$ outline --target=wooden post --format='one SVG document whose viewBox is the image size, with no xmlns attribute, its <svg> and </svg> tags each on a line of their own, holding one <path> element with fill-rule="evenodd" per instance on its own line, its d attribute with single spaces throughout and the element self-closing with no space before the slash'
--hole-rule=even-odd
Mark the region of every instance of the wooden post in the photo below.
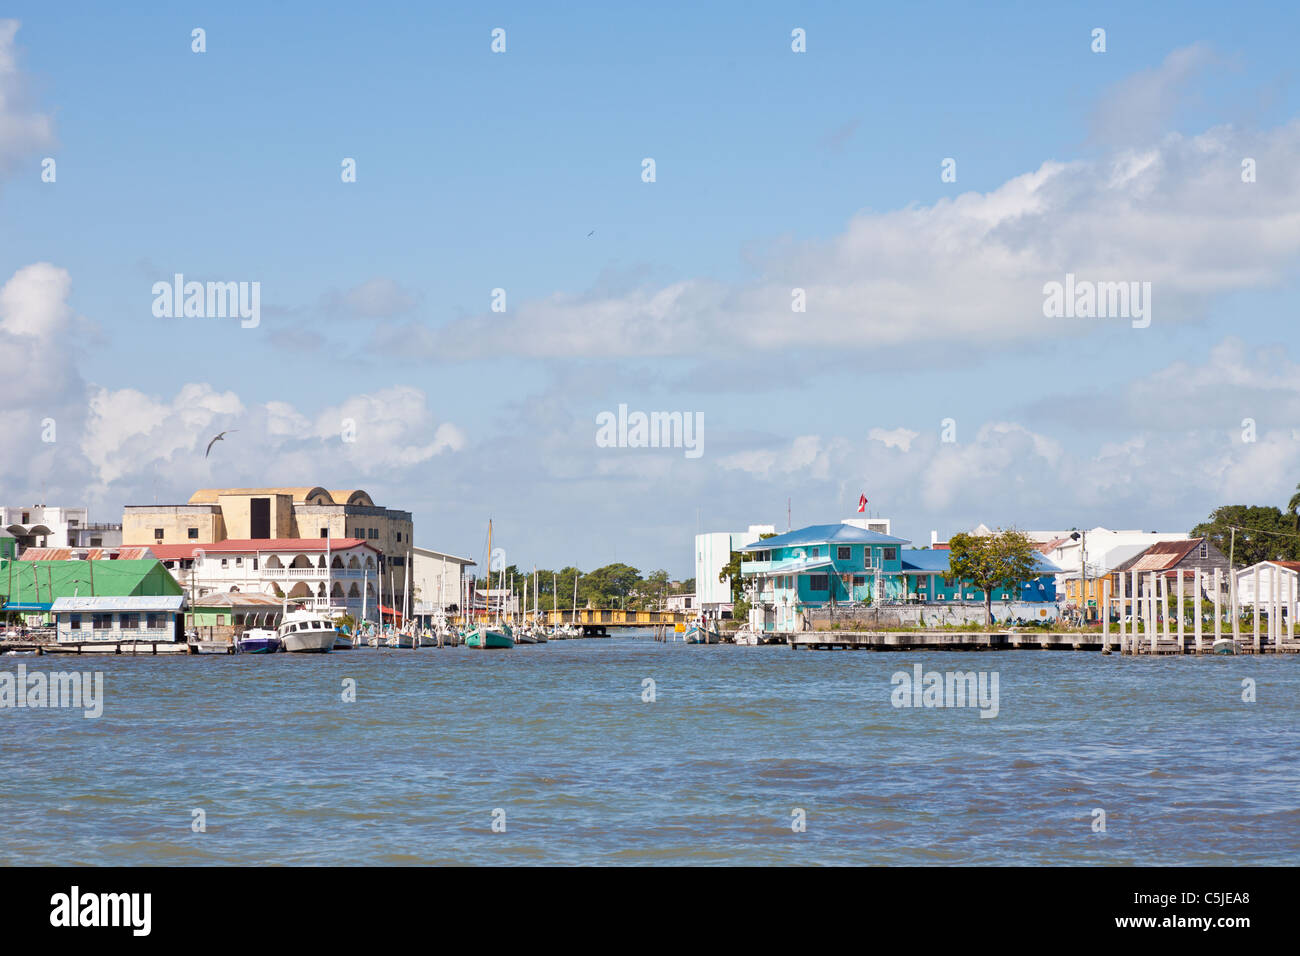
<svg viewBox="0 0 1300 956">
<path fill-rule="evenodd" d="M 1235 643 L 1240 640 L 1240 617 L 1238 600 L 1237 581 L 1237 577 L 1230 567 L 1229 572 L 1229 580 L 1230 604 L 1232 616 L 1232 637 Z"/>
<path fill-rule="evenodd" d="M 1179 654 L 1185 653 L 1185 634 L 1183 608 L 1184 594 L 1184 570 L 1180 567 L 1177 572 L 1177 641 Z"/>
<path fill-rule="evenodd" d="M 1290 573 L 1286 576 L 1288 597 L 1287 604 L 1287 643 L 1294 643 L 1294 621 L 1296 609 L 1296 594 L 1297 574 Z"/>
<path fill-rule="evenodd" d="M 1194 625 L 1195 649 L 1197 654 L 1202 653 L 1202 636 L 1203 626 L 1201 609 L 1202 581 L 1202 571 L 1198 567 L 1194 572 L 1194 599 L 1195 614 Z"/>
<path fill-rule="evenodd" d="M 1138 624 L 1144 616 L 1144 608 L 1140 595 L 1140 584 L 1139 571 L 1133 570 L 1131 579 L 1132 593 L 1131 603 L 1132 611 L 1132 644 L 1134 654 L 1138 653 L 1140 649 L 1140 642 L 1138 636 Z"/>
<path fill-rule="evenodd" d="M 1253 576 L 1254 590 L 1253 617 L 1253 643 L 1256 654 L 1260 649 L 1260 614 L 1261 610 L 1260 573 L 1260 567 L 1256 565 Z"/>
<path fill-rule="evenodd" d="M 1109 578 L 1105 578 L 1101 583 L 1102 589 L 1101 611 L 1102 615 L 1102 623 L 1103 651 L 1109 651 L 1109 623 L 1110 601 Z"/>
<path fill-rule="evenodd" d="M 1118 590 L 1119 626 L 1119 648 L 1121 654 L 1128 653 L 1125 622 L 1126 606 L 1126 577 L 1122 572 L 1117 575 Z"/>
<path fill-rule="evenodd" d="M 1270 608 L 1269 627 L 1269 636 L 1274 652 L 1276 652 L 1281 639 L 1281 595 L 1280 590 L 1281 582 L 1280 569 L 1275 565 L 1271 565 Z"/>
<path fill-rule="evenodd" d="M 1214 638 L 1216 642 L 1221 638 L 1222 632 L 1221 607 L 1221 569 L 1215 568 L 1213 577 L 1214 591 L 1213 601 L 1214 607 Z"/>
<path fill-rule="evenodd" d="M 1157 622 L 1157 593 L 1156 572 L 1152 571 L 1148 575 L 1148 596 L 1147 600 L 1149 619 L 1150 650 L 1153 655 L 1158 653 L 1159 633 Z"/>
<path fill-rule="evenodd" d="M 1171 636 L 1170 620 L 1169 619 L 1168 578 L 1166 574 L 1162 573 L 1159 575 L 1161 608 L 1161 615 L 1163 619 L 1163 637 L 1167 642 Z"/>
</svg>

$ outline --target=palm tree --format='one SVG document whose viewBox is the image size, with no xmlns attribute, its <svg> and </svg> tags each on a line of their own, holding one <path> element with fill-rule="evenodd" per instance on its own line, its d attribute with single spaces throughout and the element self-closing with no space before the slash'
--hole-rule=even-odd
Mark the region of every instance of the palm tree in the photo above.
<svg viewBox="0 0 1300 956">
<path fill-rule="evenodd" d="M 1300 484 L 1297 484 L 1297 491 L 1291 498 L 1288 505 L 1288 513 L 1292 515 L 1295 520 L 1295 529 L 1300 532 Z"/>
</svg>

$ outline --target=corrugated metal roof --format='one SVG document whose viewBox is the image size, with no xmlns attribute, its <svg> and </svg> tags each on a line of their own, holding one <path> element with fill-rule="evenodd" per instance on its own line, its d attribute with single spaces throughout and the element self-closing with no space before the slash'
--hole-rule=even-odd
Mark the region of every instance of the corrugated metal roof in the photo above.
<svg viewBox="0 0 1300 956">
<path fill-rule="evenodd" d="M 810 526 L 758 541 L 743 547 L 741 552 L 749 552 L 774 548 L 821 544 L 847 544 L 856 543 L 894 545 L 910 543 L 909 539 L 895 537 L 845 524 L 827 524 Z"/>
<path fill-rule="evenodd" d="M 185 599 L 183 595 L 173 596 L 111 596 L 61 597 L 54 600 L 51 609 L 54 613 L 65 611 L 180 611 Z"/>
<path fill-rule="evenodd" d="M 913 570 L 949 574 L 951 551 L 947 549 L 903 549 L 900 553 L 904 571 Z M 1054 574 L 1063 573 L 1063 569 L 1035 549 L 1031 556 L 1034 562 L 1033 569 L 1035 575 Z"/>
<path fill-rule="evenodd" d="M 245 592 L 236 591 L 211 593 L 196 597 L 192 602 L 195 607 L 224 606 L 236 607 L 241 606 L 252 606 L 280 608 L 284 600 L 273 595 L 255 591 Z"/>
<path fill-rule="evenodd" d="M 1172 567 L 1184 560 L 1189 553 L 1203 542 L 1205 538 L 1194 538 L 1185 540 L 1156 542 L 1139 553 L 1134 557 L 1116 567 L 1114 571 L 1162 571 Z"/>
</svg>

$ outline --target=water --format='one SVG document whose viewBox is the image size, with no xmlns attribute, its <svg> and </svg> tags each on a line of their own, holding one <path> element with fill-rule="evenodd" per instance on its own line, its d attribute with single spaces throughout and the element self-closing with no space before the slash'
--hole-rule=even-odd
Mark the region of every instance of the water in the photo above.
<svg viewBox="0 0 1300 956">
<path fill-rule="evenodd" d="M 1300 658 L 1136 658 L 1067 652 L 923 653 L 810 652 L 778 647 L 690 646 L 619 636 L 487 652 L 465 649 L 363 650 L 319 656 L 160 658 L 0 658 L 0 669 L 103 670 L 106 711 L 95 721 L 68 710 L 0 710 L 0 864 L 812 864 L 1293 864 L 1300 855 Z M 916 663 L 928 670 L 997 671 L 1001 712 L 986 720 L 974 709 L 894 709 L 890 676 Z M 1256 680 L 1258 703 L 1241 702 L 1241 679 Z M 342 702 L 342 680 L 356 679 L 356 703 Z M 1105 809 L 1107 833 L 1093 833 L 1093 808 Z M 493 809 L 505 810 L 506 833 L 491 832 Z M 644 678 L 655 680 L 656 702 L 642 702 Z M 791 831 L 794 809 L 806 812 L 806 832 Z M 195 808 L 206 812 L 206 833 L 192 832 Z"/>
</svg>

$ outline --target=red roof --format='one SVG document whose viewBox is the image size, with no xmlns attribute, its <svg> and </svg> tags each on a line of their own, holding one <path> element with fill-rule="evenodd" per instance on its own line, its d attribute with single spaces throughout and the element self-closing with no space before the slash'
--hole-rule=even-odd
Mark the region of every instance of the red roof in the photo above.
<svg viewBox="0 0 1300 956">
<path fill-rule="evenodd" d="M 278 539 L 229 539 L 213 543 L 173 545 L 155 545 L 151 547 L 153 554 L 160 560 L 192 559 L 198 550 L 208 554 L 231 553 L 252 553 L 263 551 L 325 552 L 328 546 L 331 551 L 345 551 L 362 545 L 377 552 L 378 550 L 361 538 L 342 538 L 336 539 L 314 538 L 282 538 Z"/>
</svg>

